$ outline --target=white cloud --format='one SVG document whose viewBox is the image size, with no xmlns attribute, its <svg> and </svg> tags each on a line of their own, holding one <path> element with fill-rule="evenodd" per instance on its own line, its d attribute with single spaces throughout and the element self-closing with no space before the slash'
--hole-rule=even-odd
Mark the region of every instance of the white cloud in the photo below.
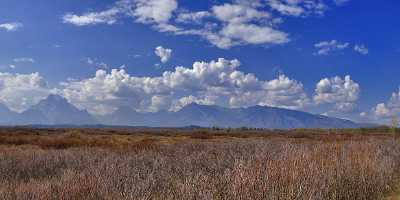
<svg viewBox="0 0 400 200">
<path fill-rule="evenodd" d="M 399 116 L 400 114 L 400 88 L 398 92 L 391 93 L 393 94 L 387 103 L 380 103 L 373 109 L 374 113 L 377 117 L 381 117 L 385 118 L 393 116 Z"/>
<path fill-rule="evenodd" d="M 63 22 L 71 24 L 78 26 L 84 26 L 102 24 L 106 24 L 111 25 L 116 23 L 120 18 L 125 17 L 130 17 L 135 18 L 135 22 L 146 24 L 150 24 L 156 29 L 161 32 L 172 32 L 179 31 L 180 29 L 168 23 L 174 12 L 177 8 L 178 4 L 176 0 L 120 0 L 115 3 L 110 9 L 104 11 L 98 12 L 92 12 L 86 13 L 82 15 L 77 15 L 72 13 L 68 13 L 63 16 Z"/>
<path fill-rule="evenodd" d="M 7 106 L 12 110 L 20 112 L 27 109 L 31 106 L 37 103 L 42 99 L 49 95 L 53 91 L 48 88 L 47 84 L 39 74 L 40 73 L 23 74 L 0 73 L 0 102 Z"/>
<path fill-rule="evenodd" d="M 316 44 L 314 46 L 317 50 L 318 51 L 314 54 L 317 55 L 328 55 L 332 52 L 339 51 L 343 50 L 349 47 L 350 44 L 348 43 L 341 43 L 336 40 L 332 40 L 330 41 L 323 41 Z"/>
<path fill-rule="evenodd" d="M 303 16 L 303 17 L 308 15 L 311 14 L 323 15 L 324 13 L 327 9 L 327 5 L 322 2 L 323 1 L 317 0 L 267 0 L 268 5 L 274 10 L 282 14 L 283 15 L 294 16 L 296 17 Z"/>
<path fill-rule="evenodd" d="M 159 57 L 160 57 L 162 63 L 165 63 L 169 61 L 172 55 L 172 49 L 165 48 L 161 46 L 157 46 L 155 50 L 155 54 Z"/>
<path fill-rule="evenodd" d="M 284 22 L 283 17 L 290 16 L 299 17 L 307 17 L 312 14 L 323 15 L 327 9 L 327 5 L 321 0 L 235 0 L 230 3 L 226 3 L 219 5 L 215 2 L 211 5 L 209 10 L 197 11 L 191 11 L 179 7 L 177 0 L 119 0 L 110 9 L 100 12 L 92 12 L 81 15 L 69 13 L 64 16 L 64 22 L 80 26 L 99 24 L 115 24 L 120 18 L 127 17 L 131 17 L 136 23 L 148 24 L 157 31 L 171 33 L 177 35 L 184 35 L 197 36 L 202 38 L 219 48 L 228 49 L 235 46 L 244 45 L 271 45 L 284 44 L 290 41 L 289 34 L 279 29 L 278 25 Z"/>
<path fill-rule="evenodd" d="M 102 114 L 111 112 L 119 107 L 124 105 L 130 106 L 139 111 L 156 111 L 162 109 L 176 110 L 191 102 L 196 102 L 206 104 L 215 104 L 233 107 L 239 107 L 255 105 L 262 105 L 275 106 L 287 108 L 298 109 L 305 107 L 309 100 L 303 89 L 302 84 L 283 75 L 276 79 L 268 81 L 264 81 L 260 80 L 252 74 L 246 74 L 236 69 L 240 66 L 239 60 L 234 60 L 218 59 L 217 61 L 205 62 L 195 62 L 192 68 L 176 67 L 175 71 L 165 71 L 162 76 L 154 77 L 137 77 L 129 75 L 123 70 L 113 69 L 110 74 L 103 70 L 98 70 L 96 74 L 93 78 L 86 79 L 79 81 L 70 81 L 63 84 L 63 93 L 72 103 L 93 113 Z"/>
<path fill-rule="evenodd" d="M 7 31 L 9 32 L 13 32 L 18 30 L 19 29 L 23 27 L 23 24 L 18 22 L 13 22 L 11 23 L 6 23 L 0 24 L 0 30 L 2 29 Z"/>
<path fill-rule="evenodd" d="M 35 63 L 35 60 L 32 58 L 26 57 L 23 57 L 19 58 L 15 58 L 12 60 L 16 63 Z"/>
<path fill-rule="evenodd" d="M 354 51 L 355 51 L 363 55 L 367 55 L 369 52 L 368 48 L 364 45 L 360 44 L 362 45 L 355 45 L 354 47 Z"/>
<path fill-rule="evenodd" d="M 212 9 L 213 13 L 217 19 L 223 22 L 222 28 L 217 32 L 206 34 L 206 38 L 212 43 L 221 48 L 229 48 L 236 45 L 255 44 L 281 44 L 289 42 L 288 35 L 289 34 L 276 30 L 269 25 L 261 25 L 272 20 L 269 12 L 258 10 L 252 7 L 240 4 L 223 4 L 225 5 L 215 6 Z"/>
<path fill-rule="evenodd" d="M 295 5 L 285 4 L 281 2 L 278 0 L 269 0 L 268 2 L 272 9 L 273 9 L 283 14 L 284 15 L 299 16 L 303 14 L 305 12 L 303 8 L 299 6 Z"/>
<path fill-rule="evenodd" d="M 86 13 L 82 15 L 77 15 L 70 13 L 67 14 L 63 16 L 63 22 L 65 23 L 72 24 L 78 26 L 83 26 L 101 24 L 106 24 L 110 25 L 115 23 L 117 22 L 118 14 L 122 11 L 118 8 L 112 8 L 110 9 L 105 11 L 99 12 L 92 12 Z"/>
<path fill-rule="evenodd" d="M 178 8 L 178 2 L 175 0 L 136 0 L 134 1 L 135 7 L 130 14 L 133 16 L 137 17 L 136 21 L 143 23 L 144 23 L 167 24 L 169 24 L 168 23 L 172 16 L 174 11 Z"/>
<path fill-rule="evenodd" d="M 200 36 L 220 48 L 229 48 L 236 45 L 257 44 L 283 44 L 289 41 L 287 34 L 272 27 L 270 24 L 275 23 L 277 18 L 271 18 L 270 13 L 256 9 L 252 7 L 241 4 L 226 4 L 219 6 L 213 6 L 211 11 L 187 12 L 179 13 L 175 19 L 176 23 L 186 23 L 193 22 L 199 24 L 201 28 L 191 29 L 186 29 L 172 23 L 171 20 L 174 16 L 174 12 L 178 9 L 178 4 L 176 0 L 123 0 L 116 3 L 111 9 L 101 12 L 93 12 L 82 15 L 68 14 L 64 16 L 64 22 L 80 26 L 99 24 L 114 24 L 120 15 L 133 17 L 137 23 L 151 24 L 157 30 L 161 32 L 170 32 L 177 35 L 195 35 Z M 201 24 L 202 19 L 207 18 L 215 18 L 218 22 L 213 24 L 208 22 Z"/>
<path fill-rule="evenodd" d="M 257 8 L 251 7 L 247 4 L 224 4 L 211 7 L 212 15 L 218 22 L 213 22 L 205 23 L 204 27 L 197 29 L 182 30 L 175 32 L 175 34 L 182 35 L 196 35 L 200 36 L 219 48 L 228 49 L 234 46 L 242 45 L 275 44 L 283 44 L 289 42 L 288 34 L 284 32 L 280 31 L 272 26 L 277 22 L 276 18 L 272 18 L 271 14 L 266 11 L 258 10 Z"/>
<path fill-rule="evenodd" d="M 314 100 L 317 105 L 322 104 L 333 104 L 334 110 L 342 112 L 349 112 L 354 109 L 359 98 L 360 88 L 359 84 L 353 81 L 350 76 L 347 76 L 343 79 L 337 76 L 329 79 L 327 78 L 320 80 L 316 87 L 315 91 Z"/>
<path fill-rule="evenodd" d="M 178 111 L 184 107 L 190 104 L 194 103 L 204 105 L 211 105 L 215 104 L 216 97 L 214 96 L 207 96 L 203 98 L 201 98 L 194 96 L 190 95 L 181 98 L 174 102 L 172 106 L 171 104 L 170 110 L 173 111 Z"/>
<path fill-rule="evenodd" d="M 206 11 L 200 11 L 196 12 L 185 12 L 179 13 L 176 19 L 177 22 L 181 23 L 185 23 L 189 24 L 192 23 L 201 24 L 203 19 L 209 17 L 213 16 L 212 15 L 210 12 Z"/>
<path fill-rule="evenodd" d="M 358 115 L 363 118 L 368 117 L 368 113 L 366 112 L 362 112 Z"/>
<path fill-rule="evenodd" d="M 286 33 L 279 31 L 267 26 L 260 26 L 252 24 L 236 24 L 232 23 L 227 25 L 220 31 L 220 35 L 224 38 L 230 41 L 231 44 L 226 47 L 229 47 L 235 44 L 263 44 L 267 43 L 272 44 L 280 44 L 287 43 L 289 40 Z"/>
<path fill-rule="evenodd" d="M 254 8 L 238 4 L 222 4 L 224 5 L 214 6 L 212 8 L 213 13 L 216 17 L 216 18 L 224 22 L 233 23 L 244 23 L 249 22 L 254 20 L 267 19 L 271 17 L 270 13 L 264 11 L 260 11 Z"/>
</svg>

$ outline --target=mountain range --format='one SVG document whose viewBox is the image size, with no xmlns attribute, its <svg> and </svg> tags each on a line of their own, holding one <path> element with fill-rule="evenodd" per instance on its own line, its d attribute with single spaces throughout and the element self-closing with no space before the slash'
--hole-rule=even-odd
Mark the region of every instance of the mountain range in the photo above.
<svg viewBox="0 0 400 200">
<path fill-rule="evenodd" d="M 230 127 L 234 128 L 243 127 L 266 128 L 279 128 L 283 129 L 290 128 L 354 128 L 362 126 L 349 120 L 335 118 L 298 111 L 264 106 L 256 106 L 245 108 L 228 108 L 210 105 L 189 104 L 176 112 L 163 111 L 148 113 L 138 112 L 129 107 L 121 107 L 111 114 L 104 116 L 94 116 L 90 114 L 85 110 L 80 110 L 70 103 L 63 97 L 56 95 L 51 95 L 46 98 L 22 113 L 17 113 L 13 112 L 3 105 L 0 105 L 0 125 L 95 125 L 100 124 L 114 126 L 135 126 L 158 127 L 184 127 L 189 126 L 212 127 Z"/>
</svg>

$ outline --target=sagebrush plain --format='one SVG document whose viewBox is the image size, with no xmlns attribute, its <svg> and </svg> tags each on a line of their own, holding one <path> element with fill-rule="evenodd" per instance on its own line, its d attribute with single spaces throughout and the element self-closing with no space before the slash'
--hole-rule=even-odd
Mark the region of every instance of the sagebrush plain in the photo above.
<svg viewBox="0 0 400 200">
<path fill-rule="evenodd" d="M 291 130 L 285 131 L 237 129 L 233 130 L 189 129 L 52 129 L 4 128 L 0 131 L 0 199 L 333 199 L 395 199 L 400 173 L 400 139 L 387 131 L 373 130 Z"/>
</svg>

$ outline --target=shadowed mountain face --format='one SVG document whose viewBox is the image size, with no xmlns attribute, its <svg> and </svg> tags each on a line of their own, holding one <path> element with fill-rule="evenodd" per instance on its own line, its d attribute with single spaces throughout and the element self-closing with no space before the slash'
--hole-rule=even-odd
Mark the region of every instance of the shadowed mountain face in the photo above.
<svg viewBox="0 0 400 200">
<path fill-rule="evenodd" d="M 139 113 L 129 108 L 122 108 L 110 115 L 101 117 L 100 120 L 103 124 L 115 125 L 146 126 L 165 127 L 180 127 L 193 125 L 195 126 L 210 127 L 214 126 L 223 127 L 243 127 L 266 128 L 352 128 L 359 127 L 359 125 L 351 121 L 306 113 L 298 111 L 269 107 L 257 106 L 246 108 L 237 108 L 233 109 L 216 106 L 211 106 L 194 104 L 190 104 L 177 112 L 167 112 L 165 111 L 153 113 Z"/>
<path fill-rule="evenodd" d="M 15 120 L 14 119 L 14 124 L 22 125 L 31 124 L 56 125 L 59 124 L 67 124 L 82 125 L 95 124 L 96 120 L 86 111 L 81 111 L 71 104 L 64 98 L 56 95 L 51 95 L 45 99 L 41 101 L 36 105 L 22 113 L 18 114 Z"/>
</svg>

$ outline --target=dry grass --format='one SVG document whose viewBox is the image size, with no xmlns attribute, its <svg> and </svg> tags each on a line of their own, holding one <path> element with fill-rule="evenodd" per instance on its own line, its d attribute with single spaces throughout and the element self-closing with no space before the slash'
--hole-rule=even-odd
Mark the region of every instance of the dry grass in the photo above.
<svg viewBox="0 0 400 200">
<path fill-rule="evenodd" d="M 173 130 L 164 130 L 60 129 L 44 129 L 40 130 L 20 129 L 0 129 L 0 199 L 186 199 L 329 199 L 382 199 L 395 190 L 400 167 L 400 141 L 391 135 L 371 133 L 359 134 L 346 134 L 340 131 L 328 134 L 321 130 L 269 131 L 246 130 L 241 131 Z"/>
</svg>

